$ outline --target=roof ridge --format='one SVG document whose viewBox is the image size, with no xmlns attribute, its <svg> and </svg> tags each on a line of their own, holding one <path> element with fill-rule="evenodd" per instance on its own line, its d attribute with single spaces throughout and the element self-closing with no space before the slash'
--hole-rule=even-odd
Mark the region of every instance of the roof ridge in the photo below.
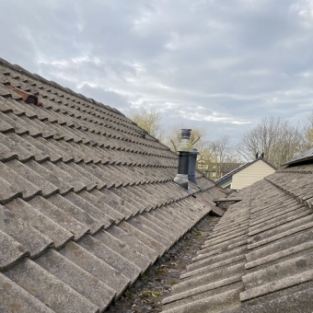
<svg viewBox="0 0 313 313">
<path fill-rule="evenodd" d="M 84 100 L 96 106 L 102 107 L 107 109 L 110 111 L 118 114 L 125 117 L 125 115 L 118 110 L 95 100 L 91 98 L 86 97 L 81 94 L 74 91 L 67 87 L 63 87 L 57 83 L 53 81 L 50 81 L 41 76 L 37 74 L 33 74 L 21 66 L 17 64 L 12 64 L 9 62 L 0 57 L 0 65 L 5 66 L 11 69 L 12 70 L 27 76 L 32 79 L 39 81 L 42 83 L 46 84 L 51 87 L 55 88 L 67 93 Z"/>
</svg>

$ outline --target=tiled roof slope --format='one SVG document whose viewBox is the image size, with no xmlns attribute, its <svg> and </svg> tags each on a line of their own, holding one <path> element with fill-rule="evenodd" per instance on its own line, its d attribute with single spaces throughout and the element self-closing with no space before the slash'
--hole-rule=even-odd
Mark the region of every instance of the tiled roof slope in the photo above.
<svg viewBox="0 0 313 313">
<path fill-rule="evenodd" d="M 208 192 L 197 191 L 196 199 L 172 181 L 177 169 L 177 157 L 166 147 L 148 135 L 142 136 L 142 130 L 116 110 L 102 105 L 51 82 L 9 64 L 2 60 L 0 64 L 0 289 L 0 312 L 43 312 L 75 313 L 101 312 L 151 264 L 168 249 L 201 218 L 209 212 L 214 205 L 212 201 L 214 184 L 205 178 L 198 177 L 200 186 Z M 23 91 L 38 97 L 39 106 L 25 102 Z"/>
<path fill-rule="evenodd" d="M 249 187 L 243 189 L 239 194 L 243 200 L 231 206 L 221 219 L 185 273 L 181 277 L 181 281 L 174 286 L 172 295 L 164 299 L 164 313 L 244 313 L 311 313 L 313 309 L 313 219 L 312 210 L 313 188 L 313 164 L 297 166 L 280 170 Z"/>
</svg>

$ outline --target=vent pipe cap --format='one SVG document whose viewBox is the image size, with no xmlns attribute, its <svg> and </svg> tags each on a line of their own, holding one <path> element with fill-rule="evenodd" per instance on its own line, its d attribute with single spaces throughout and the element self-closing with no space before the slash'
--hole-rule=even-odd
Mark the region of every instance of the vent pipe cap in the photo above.
<svg viewBox="0 0 313 313">
<path fill-rule="evenodd" d="M 189 151 L 190 149 L 190 141 L 191 129 L 182 129 L 181 132 L 181 140 L 178 149 L 178 151 Z"/>
<path fill-rule="evenodd" d="M 191 140 L 190 139 L 191 133 L 191 129 L 180 129 L 182 130 L 181 137 L 183 139 Z"/>
</svg>

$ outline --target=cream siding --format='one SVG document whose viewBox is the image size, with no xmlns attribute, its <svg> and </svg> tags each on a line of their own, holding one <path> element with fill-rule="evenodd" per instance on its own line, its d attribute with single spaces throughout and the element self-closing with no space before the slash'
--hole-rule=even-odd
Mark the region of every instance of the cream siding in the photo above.
<svg viewBox="0 0 313 313">
<path fill-rule="evenodd" d="M 232 189 L 241 189 L 254 183 L 255 182 L 260 180 L 269 175 L 274 173 L 275 171 L 271 166 L 267 165 L 264 161 L 260 160 L 237 173 L 233 175 L 232 184 Z"/>
</svg>

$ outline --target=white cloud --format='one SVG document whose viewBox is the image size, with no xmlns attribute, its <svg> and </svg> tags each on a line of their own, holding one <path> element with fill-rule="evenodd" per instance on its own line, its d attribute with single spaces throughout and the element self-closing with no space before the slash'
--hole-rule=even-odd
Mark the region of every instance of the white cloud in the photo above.
<svg viewBox="0 0 313 313">
<path fill-rule="evenodd" d="M 65 85 L 104 103 L 121 108 L 125 114 L 130 107 L 154 107 L 164 112 L 165 126 L 185 122 L 191 126 L 200 124 L 217 136 L 230 127 L 233 138 L 239 138 L 243 130 L 248 128 L 251 122 L 255 123 L 263 116 L 274 115 L 294 119 L 304 116 L 312 110 L 313 60 L 313 0 L 226 0 L 222 1 L 188 0 L 136 0 L 129 2 L 122 0 L 106 1 L 94 0 L 90 3 L 82 0 L 72 1 L 51 0 L 45 1 L 30 0 L 26 2 L 2 0 L 0 15 L 0 36 L 6 44 L 1 46 L 1 56 L 11 62 L 19 64 L 29 70 Z"/>
<path fill-rule="evenodd" d="M 213 112 L 209 115 L 197 112 L 193 112 L 181 110 L 179 112 L 180 114 L 184 119 L 196 121 L 204 121 L 216 123 L 233 124 L 240 125 L 249 124 L 252 122 L 248 121 L 240 120 L 236 120 L 235 118 L 228 116 L 222 114 L 217 112 Z"/>
</svg>

